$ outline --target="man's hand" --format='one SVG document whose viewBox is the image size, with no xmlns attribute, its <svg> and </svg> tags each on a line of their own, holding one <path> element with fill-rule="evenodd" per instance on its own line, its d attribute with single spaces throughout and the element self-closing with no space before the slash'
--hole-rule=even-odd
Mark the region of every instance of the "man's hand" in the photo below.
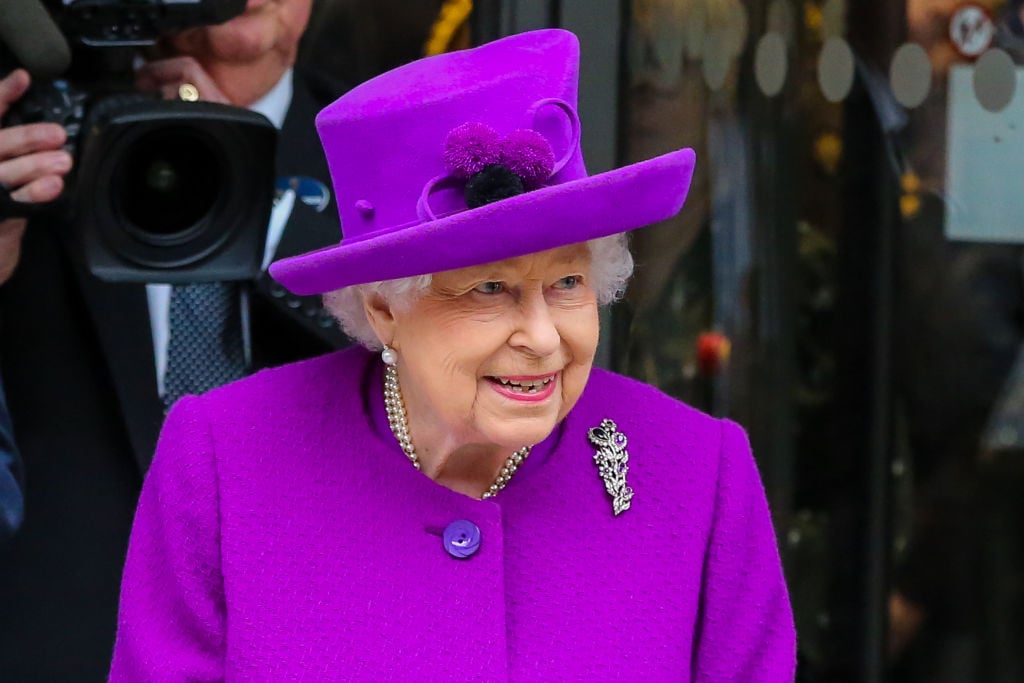
<svg viewBox="0 0 1024 683">
<path fill-rule="evenodd" d="M 56 199 L 64 189 L 63 177 L 72 167 L 72 157 L 60 147 L 66 142 L 66 133 L 60 125 L 52 123 L 38 123 L 0 129 L 0 184 L 16 202 L 43 203 Z M 7 281 L 17 265 L 20 255 L 21 241 L 26 225 L 25 219 L 16 218 L 0 221 L 0 285 Z M 17 69 L 0 81 L 0 118 L 6 115 L 11 106 L 24 95 L 30 84 L 30 77 L 26 71 Z"/>
<path fill-rule="evenodd" d="M 136 71 L 136 86 L 140 91 L 157 93 L 164 99 L 178 99 L 180 86 L 186 83 L 194 85 L 198 91 L 200 100 L 225 104 L 231 103 L 212 78 L 195 59 L 189 56 L 178 56 L 145 63 Z"/>
</svg>

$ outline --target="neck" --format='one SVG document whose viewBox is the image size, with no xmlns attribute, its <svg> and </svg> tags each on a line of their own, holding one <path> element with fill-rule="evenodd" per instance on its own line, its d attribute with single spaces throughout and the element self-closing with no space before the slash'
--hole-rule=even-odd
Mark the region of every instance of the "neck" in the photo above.
<svg viewBox="0 0 1024 683">
<path fill-rule="evenodd" d="M 436 427 L 441 421 L 426 420 L 420 412 L 418 421 L 408 414 L 396 370 L 386 366 L 384 399 L 392 432 L 414 466 L 442 486 L 475 498 L 488 498 L 498 493 L 512 477 L 520 464 L 529 454 L 529 448 L 512 449 L 493 444 L 470 443 L 461 445 L 450 432 Z"/>
<path fill-rule="evenodd" d="M 412 408 L 407 414 L 410 435 L 419 459 L 421 471 L 436 482 L 448 488 L 477 498 L 494 483 L 498 473 L 515 448 L 504 447 L 491 443 L 477 443 L 461 441 L 452 431 L 440 428 L 441 421 L 431 419 L 426 412 Z"/>
<path fill-rule="evenodd" d="M 470 445 L 450 451 L 424 449 L 421 459 L 421 470 L 429 477 L 441 485 L 461 493 L 477 498 L 493 484 L 499 471 L 509 456 L 509 449 L 498 449 L 492 446 Z M 411 427 L 411 433 L 416 435 L 416 427 Z"/>
</svg>

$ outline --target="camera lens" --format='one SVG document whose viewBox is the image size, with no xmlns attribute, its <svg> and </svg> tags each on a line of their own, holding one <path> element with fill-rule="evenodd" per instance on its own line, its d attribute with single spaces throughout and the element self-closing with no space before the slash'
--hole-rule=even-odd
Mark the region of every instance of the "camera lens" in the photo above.
<svg viewBox="0 0 1024 683">
<path fill-rule="evenodd" d="M 213 146 L 202 136 L 187 128 L 171 127 L 149 132 L 133 142 L 115 177 L 113 186 L 120 195 L 119 201 L 124 217 L 142 233 L 159 238 L 180 236 L 194 228 L 210 213 L 223 189 L 224 176 L 222 164 Z"/>
<path fill-rule="evenodd" d="M 261 114 L 228 105 L 208 102 L 166 101 L 135 94 L 100 96 L 87 109 L 78 146 L 77 169 L 68 207 L 88 268 L 105 281 L 180 283 L 253 279 L 260 274 L 273 198 L 276 136 L 273 124 Z"/>
</svg>

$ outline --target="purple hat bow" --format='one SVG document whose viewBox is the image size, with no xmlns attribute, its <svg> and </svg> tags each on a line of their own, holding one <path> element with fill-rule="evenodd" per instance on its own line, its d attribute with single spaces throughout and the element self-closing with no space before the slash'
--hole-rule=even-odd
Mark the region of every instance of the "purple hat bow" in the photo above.
<svg viewBox="0 0 1024 683">
<path fill-rule="evenodd" d="M 569 163 L 580 144 L 581 126 L 577 113 L 570 104 L 559 98 L 546 98 L 536 102 L 528 111 L 528 118 L 535 122 L 540 108 L 552 106 L 562 111 L 570 127 L 570 138 L 562 157 L 555 160 L 555 152 L 547 137 L 534 128 L 518 128 L 503 136 L 489 125 L 475 121 L 466 122 L 452 129 L 445 138 L 443 157 L 447 173 L 437 175 L 426 183 L 417 203 L 417 213 L 421 220 L 428 221 L 467 209 L 472 209 L 542 187 Z M 436 212 L 431 205 L 432 197 L 441 197 L 445 207 Z"/>
</svg>

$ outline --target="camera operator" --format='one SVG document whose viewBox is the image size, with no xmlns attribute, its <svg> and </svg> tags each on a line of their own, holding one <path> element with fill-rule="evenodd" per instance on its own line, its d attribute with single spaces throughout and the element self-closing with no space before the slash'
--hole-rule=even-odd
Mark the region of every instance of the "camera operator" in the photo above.
<svg viewBox="0 0 1024 683">
<path fill-rule="evenodd" d="M 80 265 L 62 220 L 45 213 L 27 222 L 15 218 L 0 223 L 0 364 L 27 482 L 24 526 L 0 556 L 0 668 L 5 680 L 105 680 L 113 643 L 120 576 L 135 503 L 165 410 L 168 345 L 175 323 L 169 304 L 171 286 L 101 282 Z M 293 179 L 292 189 L 329 182 L 329 175 L 313 125 L 315 113 L 343 91 L 324 76 L 295 67 L 298 44 L 308 22 L 312 0 L 249 0 L 245 13 L 223 24 L 190 29 L 164 39 L 159 57 L 138 68 L 136 88 L 172 99 L 197 90 L 200 99 L 251 108 L 267 116 L 279 129 L 276 177 Z M 344 340 L 314 301 L 299 299 L 274 286 L 265 274 L 249 287 L 251 349 L 247 371 L 340 347 Z M 66 132 L 55 124 L 33 124 L 0 129 L 0 181 L 16 201 L 48 202 L 61 194 L 72 160 L 62 149 Z M 268 233 L 268 257 L 280 258 L 338 242 L 340 235 L 335 205 L 288 193 L 276 204 Z M 19 69 L 0 81 L 0 109 L 6 110 L 26 92 L 30 77 Z"/>
</svg>

